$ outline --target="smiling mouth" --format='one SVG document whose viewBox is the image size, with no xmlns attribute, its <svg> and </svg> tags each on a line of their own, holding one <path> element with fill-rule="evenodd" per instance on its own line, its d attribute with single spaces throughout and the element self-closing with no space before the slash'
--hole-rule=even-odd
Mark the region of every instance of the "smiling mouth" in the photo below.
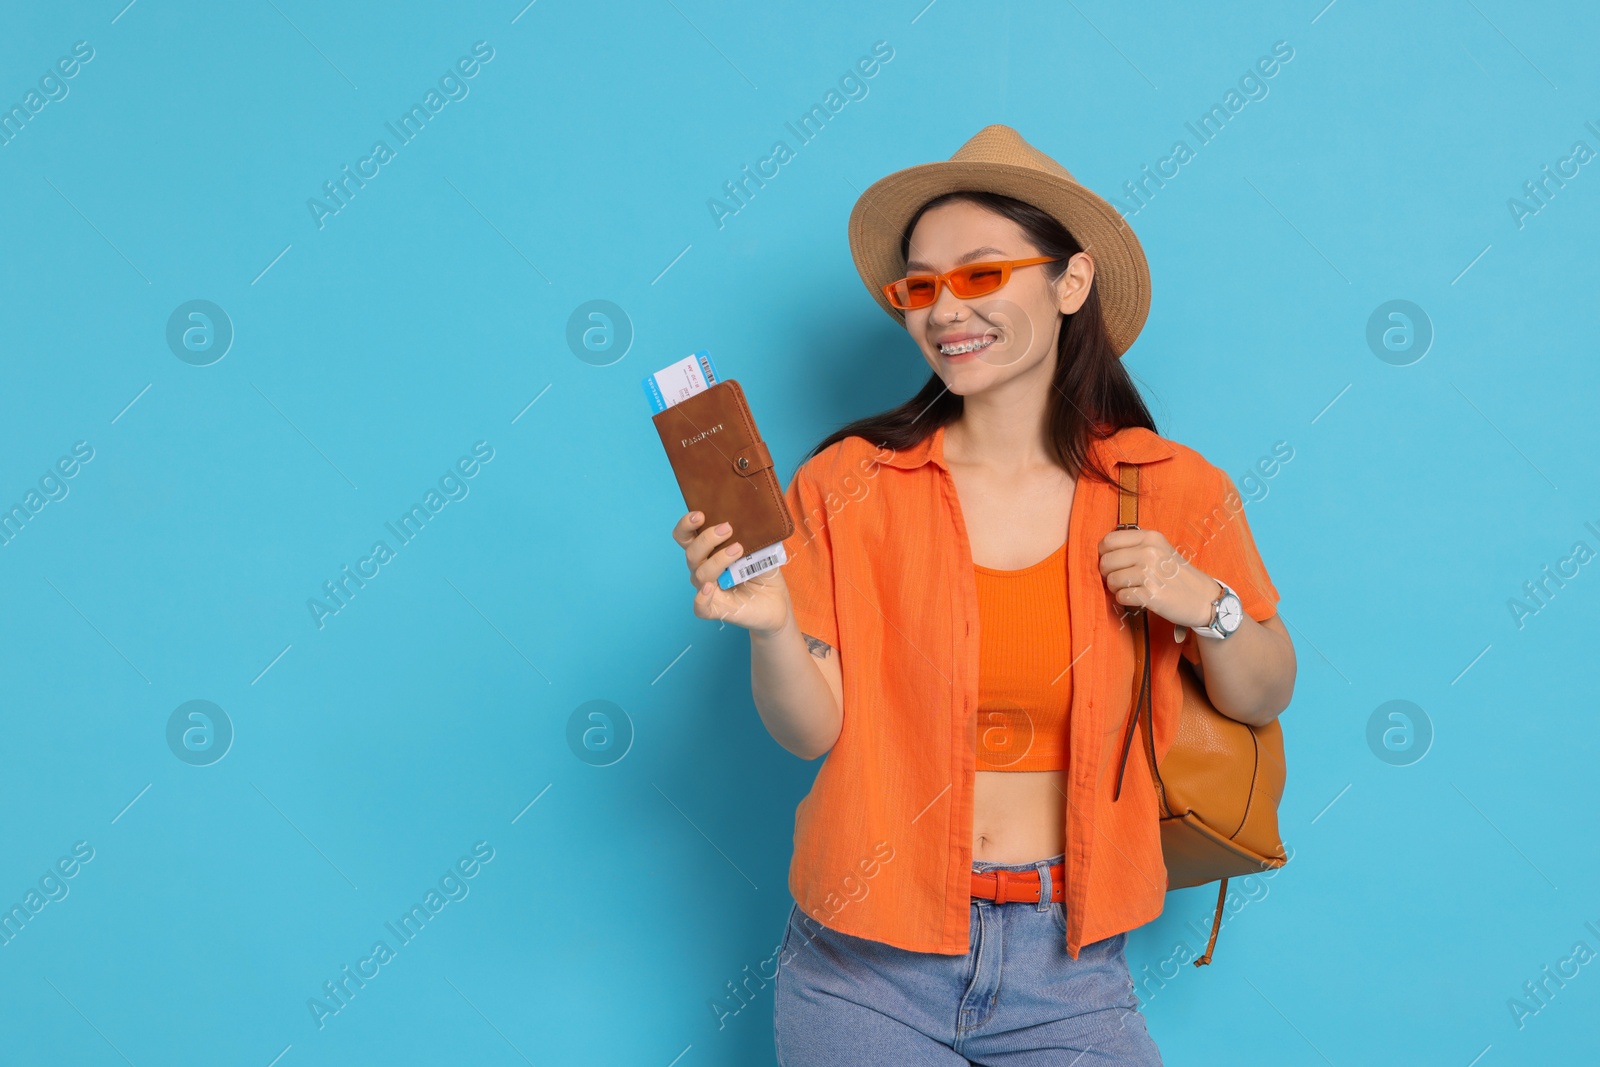
<svg viewBox="0 0 1600 1067">
<path fill-rule="evenodd" d="M 984 350 L 998 342 L 1000 338 L 993 334 L 952 345 L 939 344 L 939 352 L 947 357 L 965 354 Z"/>
</svg>

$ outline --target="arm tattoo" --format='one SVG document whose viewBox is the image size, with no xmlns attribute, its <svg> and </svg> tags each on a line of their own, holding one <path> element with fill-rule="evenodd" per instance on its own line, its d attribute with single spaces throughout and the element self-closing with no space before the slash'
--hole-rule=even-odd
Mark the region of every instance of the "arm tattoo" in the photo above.
<svg viewBox="0 0 1600 1067">
<path fill-rule="evenodd" d="M 817 658 L 826 659 L 832 648 L 829 644 L 808 634 L 802 634 L 810 653 Z"/>
</svg>

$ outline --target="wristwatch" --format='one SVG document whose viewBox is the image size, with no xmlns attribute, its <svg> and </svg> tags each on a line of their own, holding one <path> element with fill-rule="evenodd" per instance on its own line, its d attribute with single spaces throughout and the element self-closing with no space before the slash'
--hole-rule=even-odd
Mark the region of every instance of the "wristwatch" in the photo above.
<svg viewBox="0 0 1600 1067">
<path fill-rule="evenodd" d="M 1223 591 L 1213 602 L 1213 613 L 1209 624 L 1192 628 L 1194 633 L 1223 641 L 1239 628 L 1243 620 L 1242 604 L 1236 593 L 1224 583 L 1217 580 Z"/>
</svg>

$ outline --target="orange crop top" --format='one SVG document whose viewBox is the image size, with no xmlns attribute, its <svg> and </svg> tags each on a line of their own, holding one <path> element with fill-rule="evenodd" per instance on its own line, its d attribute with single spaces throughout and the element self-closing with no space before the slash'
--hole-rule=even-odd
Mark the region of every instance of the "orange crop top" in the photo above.
<svg viewBox="0 0 1600 1067">
<path fill-rule="evenodd" d="M 976 739 L 976 770 L 1015 771 L 1057 770 L 1067 768 L 1068 716 L 1071 694 L 1071 650 L 1066 582 L 1066 544 L 1031 567 L 1015 570 L 1000 570 L 974 565 L 979 611 L 980 661 Z"/>
</svg>

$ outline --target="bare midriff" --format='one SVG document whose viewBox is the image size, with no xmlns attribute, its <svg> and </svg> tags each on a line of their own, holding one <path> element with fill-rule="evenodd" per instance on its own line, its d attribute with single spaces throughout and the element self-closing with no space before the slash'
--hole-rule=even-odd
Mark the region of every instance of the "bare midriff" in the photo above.
<svg viewBox="0 0 1600 1067">
<path fill-rule="evenodd" d="M 1065 850 L 1066 770 L 1028 772 L 994 771 L 976 771 L 973 807 L 973 859 L 1009 864 L 1021 863 L 1053 857 Z"/>
</svg>

